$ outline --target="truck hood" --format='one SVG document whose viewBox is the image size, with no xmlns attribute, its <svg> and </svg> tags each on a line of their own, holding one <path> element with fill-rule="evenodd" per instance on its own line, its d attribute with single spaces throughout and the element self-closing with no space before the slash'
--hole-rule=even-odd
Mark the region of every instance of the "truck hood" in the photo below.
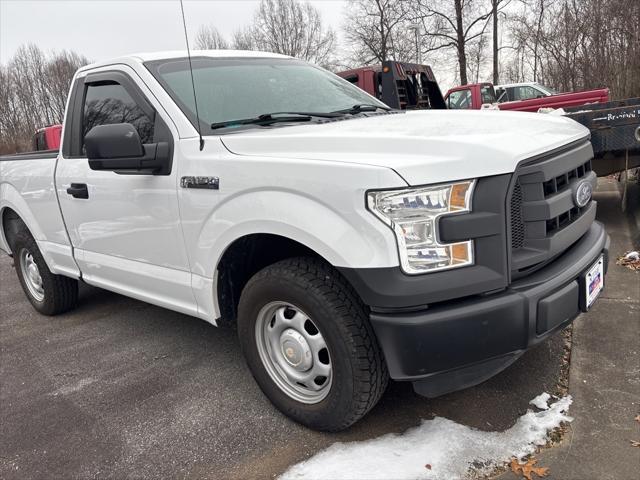
<svg viewBox="0 0 640 480">
<path fill-rule="evenodd" d="M 542 114 L 517 112 L 432 110 L 373 116 L 325 123 L 240 131 L 219 137 L 230 152 L 240 155 L 343 162 L 392 168 L 410 185 L 416 185 L 501 174 L 513 172 L 519 162 L 588 137 L 589 130 L 570 119 Z"/>
</svg>

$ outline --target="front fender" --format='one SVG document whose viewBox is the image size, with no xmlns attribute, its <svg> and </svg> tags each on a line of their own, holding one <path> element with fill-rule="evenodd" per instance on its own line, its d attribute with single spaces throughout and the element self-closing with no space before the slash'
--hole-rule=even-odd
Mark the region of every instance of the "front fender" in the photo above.
<svg viewBox="0 0 640 480">
<path fill-rule="evenodd" d="M 228 199 L 212 212 L 202 226 L 196 244 L 195 254 L 191 257 L 193 272 L 208 278 L 213 277 L 217 264 L 225 251 L 236 240 L 244 236 L 258 233 L 279 235 L 295 241 L 314 251 L 332 265 L 366 268 L 398 265 L 397 247 L 391 230 L 364 208 L 364 191 L 354 194 L 353 203 L 340 210 L 334 209 L 329 205 L 294 191 L 276 190 L 243 192 Z"/>
</svg>

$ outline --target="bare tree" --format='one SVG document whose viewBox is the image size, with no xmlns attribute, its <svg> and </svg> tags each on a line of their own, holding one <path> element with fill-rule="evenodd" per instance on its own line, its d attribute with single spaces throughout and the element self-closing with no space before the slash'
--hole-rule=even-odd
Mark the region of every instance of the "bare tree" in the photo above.
<svg viewBox="0 0 640 480">
<path fill-rule="evenodd" d="M 487 50 L 488 36 L 481 36 L 466 45 L 467 57 L 467 67 L 468 75 L 472 83 L 477 83 L 481 81 L 481 72 L 487 60 Z"/>
<path fill-rule="evenodd" d="M 327 65 L 331 63 L 331 59 L 336 40 L 335 34 L 332 29 L 324 27 L 319 11 L 309 3 L 302 3 L 297 0 L 261 0 L 254 17 L 253 24 L 235 33 L 233 43 L 236 48 L 263 50 L 292 56 L 322 65 Z"/>
<path fill-rule="evenodd" d="M 425 39 L 430 45 L 429 51 L 454 49 L 457 56 L 460 80 L 463 85 L 468 83 L 467 47 L 474 42 L 478 42 L 485 35 L 492 12 L 491 6 L 484 1 L 476 0 L 425 0 L 418 0 L 415 4 L 416 16 L 422 22 Z"/>
<path fill-rule="evenodd" d="M 245 27 L 235 31 L 233 35 L 232 41 L 232 45 L 234 49 L 243 50 L 258 50 L 254 36 L 253 29 L 250 27 Z"/>
<path fill-rule="evenodd" d="M 640 95 L 640 2 L 632 0 L 520 0 L 518 10 L 512 14 L 509 23 L 512 54 L 505 64 L 505 73 L 513 80 L 534 79 L 558 90 L 572 90 L 605 86 L 609 87 L 614 99 Z"/>
<path fill-rule="evenodd" d="M 201 25 L 197 33 L 195 39 L 195 48 L 203 50 L 216 49 L 225 49 L 229 48 L 226 40 L 213 25 Z"/>
<path fill-rule="evenodd" d="M 89 63 L 85 57 L 74 52 L 65 50 L 53 55 L 48 61 L 46 67 L 46 74 L 43 83 L 45 83 L 53 114 L 52 123 L 59 123 L 63 117 L 66 105 L 67 98 L 71 87 L 71 80 L 78 68 Z"/>
<path fill-rule="evenodd" d="M 0 68 L 0 151 L 7 153 L 29 149 L 32 136 L 39 127 L 62 122 L 67 98 L 74 73 L 79 67 L 88 63 L 86 58 L 75 53 L 66 51 L 45 55 L 36 45 L 25 45 L 20 47 L 6 65 Z"/>
<path fill-rule="evenodd" d="M 390 60 L 407 60 L 412 57 L 415 47 L 410 29 L 412 12 L 409 2 L 405 0 L 357 0 L 346 5 L 346 20 L 343 27 L 345 38 L 349 43 L 352 49 L 352 62 L 359 65 L 365 65 Z"/>
</svg>

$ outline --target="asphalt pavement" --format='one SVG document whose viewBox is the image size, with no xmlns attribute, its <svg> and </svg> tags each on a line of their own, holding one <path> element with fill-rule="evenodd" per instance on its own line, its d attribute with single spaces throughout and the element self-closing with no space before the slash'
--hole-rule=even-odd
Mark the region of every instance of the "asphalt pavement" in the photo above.
<svg viewBox="0 0 640 480">
<path fill-rule="evenodd" d="M 611 260 L 604 290 L 590 313 L 574 323 L 569 381 L 569 391 L 574 401 L 569 413 L 574 419 L 560 444 L 554 448 L 542 451 L 537 457 L 540 466 L 549 467 L 549 480 L 637 480 L 640 476 L 640 448 L 632 445 L 632 441 L 640 441 L 640 421 L 635 417 L 640 414 L 640 273 L 615 264 L 615 258 L 630 250 L 640 248 L 640 185 L 630 185 L 630 197 L 626 214 L 621 212 L 620 193 L 621 185 L 613 178 L 602 178 L 599 182 L 597 195 L 599 219 L 605 222 L 611 238 Z M 501 480 L 520 478 L 508 473 Z"/>
<path fill-rule="evenodd" d="M 531 351 L 498 376 L 474 388 L 430 400 L 414 395 L 410 384 L 393 382 L 376 408 L 348 431 L 337 434 L 317 433 L 293 423 L 273 408 L 254 382 L 240 353 L 236 332 L 230 328 L 218 329 L 200 320 L 139 302 L 107 291 L 83 286 L 78 309 L 54 318 L 39 315 L 28 303 L 19 285 L 9 257 L 3 256 L 0 262 L 0 479 L 49 478 L 273 478 L 291 465 L 336 442 L 367 439 L 391 432 L 401 432 L 437 415 L 462 424 L 489 431 L 508 429 L 527 409 L 529 400 L 542 392 L 556 393 L 562 374 L 564 335 L 556 335 Z M 630 281 L 625 276 L 610 275 L 604 295 L 592 313 L 577 320 L 585 332 L 596 317 L 627 317 L 635 312 L 614 296 L 623 289 L 618 283 Z M 600 209 L 599 215 L 604 222 L 620 225 L 626 221 L 619 208 Z M 617 227 L 613 230 L 615 253 L 628 245 L 629 232 Z M 622 350 L 615 360 L 619 368 L 632 369 L 638 357 Z M 597 433 L 606 438 L 613 427 L 604 421 Z M 611 194 L 605 194 L 604 203 L 617 205 Z M 593 358 L 583 368 L 592 368 L 599 358 Z M 605 409 L 609 397 L 602 397 Z"/>
</svg>

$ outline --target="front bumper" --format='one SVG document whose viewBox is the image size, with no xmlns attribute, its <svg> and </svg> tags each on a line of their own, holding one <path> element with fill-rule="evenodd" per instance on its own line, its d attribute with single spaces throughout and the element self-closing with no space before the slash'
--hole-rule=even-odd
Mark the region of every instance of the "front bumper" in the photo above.
<svg viewBox="0 0 640 480">
<path fill-rule="evenodd" d="M 370 319 L 386 359 L 392 379 L 413 381 L 415 390 L 422 395 L 432 397 L 478 384 L 506 368 L 529 348 L 570 323 L 580 312 L 580 277 L 603 252 L 605 257 L 605 274 L 608 261 L 609 238 L 602 224 L 595 221 L 585 235 L 558 258 L 543 268 L 510 284 L 505 290 L 494 294 L 480 295 L 433 305 L 423 310 L 411 312 L 372 311 Z"/>
</svg>

